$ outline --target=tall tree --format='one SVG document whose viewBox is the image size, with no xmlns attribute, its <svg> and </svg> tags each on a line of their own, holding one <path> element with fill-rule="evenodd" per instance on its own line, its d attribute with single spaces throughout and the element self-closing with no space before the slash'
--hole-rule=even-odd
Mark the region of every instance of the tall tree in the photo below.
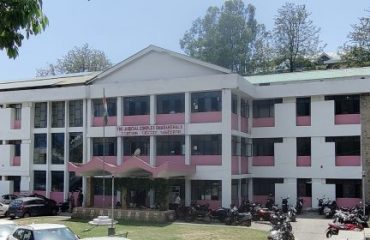
<svg viewBox="0 0 370 240">
<path fill-rule="evenodd" d="M 58 59 L 56 64 L 49 64 L 47 68 L 37 70 L 37 76 L 41 76 L 56 75 L 74 73 L 85 72 L 89 72 L 100 71 L 112 66 L 111 62 L 106 56 L 104 52 L 96 49 L 91 49 L 86 42 L 82 47 L 76 47 L 68 52 L 65 56 L 60 59 Z"/>
<path fill-rule="evenodd" d="M 286 63 L 288 64 L 289 71 L 292 72 L 296 70 L 298 62 L 304 62 L 305 59 L 311 59 L 316 56 L 324 47 L 319 45 L 321 44 L 319 37 L 320 28 L 316 27 L 310 17 L 311 13 L 307 11 L 305 5 L 299 5 L 289 2 L 283 5 L 278 11 L 278 13 L 275 19 L 275 24 L 273 32 L 274 34 L 274 45 L 277 56 L 277 64 Z"/>
<path fill-rule="evenodd" d="M 46 16 L 42 13 L 42 0 L 2 0 L 0 3 L 0 49 L 5 49 L 9 58 L 16 58 L 18 55 L 18 49 L 22 44 L 25 37 L 27 38 L 31 35 L 36 35 L 42 32 L 48 24 L 48 20 Z"/>
<path fill-rule="evenodd" d="M 255 52 L 253 49 L 258 32 L 266 29 L 263 26 L 258 24 L 255 18 L 255 7 L 252 5 L 245 6 L 242 0 L 226 0 L 221 8 L 215 7 L 209 7 L 204 17 L 196 19 L 193 23 L 191 28 L 186 32 L 180 41 L 180 45 L 186 54 L 204 61 L 210 62 L 230 69 L 243 75 L 255 72 L 254 66 L 252 62 Z"/>
<path fill-rule="evenodd" d="M 370 66 L 370 16 L 365 17 L 361 17 L 359 23 L 352 26 L 352 31 L 348 35 L 349 41 L 340 49 L 340 53 L 341 57 L 345 62 L 349 66 L 353 67 L 354 66 Z"/>
</svg>

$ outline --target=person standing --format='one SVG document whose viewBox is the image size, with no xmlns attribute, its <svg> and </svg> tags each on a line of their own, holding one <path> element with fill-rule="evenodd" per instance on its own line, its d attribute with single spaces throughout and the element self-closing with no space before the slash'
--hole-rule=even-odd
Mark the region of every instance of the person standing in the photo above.
<svg viewBox="0 0 370 240">
<path fill-rule="evenodd" d="M 78 202 L 78 206 L 81 207 L 82 207 L 83 201 L 83 197 L 84 197 L 81 189 L 78 194 L 78 199 L 77 197 Z"/>
<path fill-rule="evenodd" d="M 177 192 L 174 203 L 175 210 L 177 210 L 179 207 L 181 203 L 181 199 L 179 194 Z"/>
</svg>

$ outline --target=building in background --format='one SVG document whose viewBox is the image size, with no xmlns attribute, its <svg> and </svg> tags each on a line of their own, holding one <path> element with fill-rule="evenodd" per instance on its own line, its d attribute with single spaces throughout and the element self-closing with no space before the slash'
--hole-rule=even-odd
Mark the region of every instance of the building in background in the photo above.
<svg viewBox="0 0 370 240">
<path fill-rule="evenodd" d="M 1 193 L 36 192 L 61 202 L 68 198 L 68 193 L 77 189 L 83 189 L 85 206 L 110 206 L 110 200 L 104 199 L 103 191 L 110 189 L 110 178 L 104 180 L 102 172 L 120 178 L 150 179 L 161 178 L 169 179 L 171 196 L 178 194 L 187 205 L 193 200 L 209 203 L 212 208 L 225 207 L 245 199 L 264 203 L 269 194 L 273 194 L 278 203 L 282 197 L 290 196 L 290 203 L 295 204 L 296 197 L 303 197 L 305 207 L 317 207 L 317 198 L 324 197 L 337 200 L 338 205 L 353 206 L 361 200 L 361 189 L 363 165 L 370 158 L 367 143 L 370 130 L 370 68 L 343 69 L 242 77 L 223 68 L 154 46 L 150 46 L 104 72 L 79 74 L 18 82 L 0 83 L 0 117 Z M 117 189 L 116 200 L 151 207 L 155 202 L 155 193 L 133 187 L 129 189 Z M 105 96 L 107 104 L 107 111 L 102 101 Z M 106 125 L 104 119 L 105 110 L 108 114 Z"/>
</svg>

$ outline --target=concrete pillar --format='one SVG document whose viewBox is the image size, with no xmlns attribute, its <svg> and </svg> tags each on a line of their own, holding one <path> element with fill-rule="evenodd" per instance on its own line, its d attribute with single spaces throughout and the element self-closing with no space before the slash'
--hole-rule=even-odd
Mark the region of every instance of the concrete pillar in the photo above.
<svg viewBox="0 0 370 240">
<path fill-rule="evenodd" d="M 222 92 L 222 165 L 225 174 L 222 178 L 222 207 L 230 207 L 232 195 L 231 190 L 231 158 L 232 154 L 231 143 L 231 89 L 223 89 Z"/>
<path fill-rule="evenodd" d="M 363 185 L 364 190 L 365 202 L 368 202 L 370 199 L 370 189 L 369 191 L 370 183 L 370 93 L 366 93 L 368 94 L 362 94 L 360 97 L 360 103 L 361 125 L 361 153 L 362 161 L 364 186 Z"/>
<path fill-rule="evenodd" d="M 253 202 L 253 179 L 251 178 L 249 179 L 248 180 L 248 200 L 251 202 Z"/>
<path fill-rule="evenodd" d="M 191 202 L 191 180 L 188 178 L 186 178 L 185 181 L 185 206 L 190 206 Z"/>
<path fill-rule="evenodd" d="M 187 127 L 190 122 L 191 110 L 191 96 L 190 92 L 186 92 L 185 95 L 185 154 L 185 164 L 189 165 L 190 163 L 191 165 L 191 139 L 189 134 L 187 134 Z"/>
</svg>

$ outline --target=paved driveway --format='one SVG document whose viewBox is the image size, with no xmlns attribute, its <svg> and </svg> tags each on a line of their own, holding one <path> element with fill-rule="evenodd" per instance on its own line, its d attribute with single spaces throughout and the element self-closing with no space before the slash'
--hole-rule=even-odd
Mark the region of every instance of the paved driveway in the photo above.
<svg viewBox="0 0 370 240">
<path fill-rule="evenodd" d="M 322 240 L 326 239 L 325 235 L 325 231 L 328 225 L 328 223 L 332 221 L 331 219 L 326 219 L 320 216 L 315 213 L 307 213 L 297 218 L 297 222 L 292 223 L 293 230 L 294 234 L 296 240 Z M 344 231 L 340 231 L 338 236 L 333 236 L 330 240 L 363 240 L 364 238 L 362 232 Z M 268 230 L 272 227 L 270 225 L 264 222 L 259 222 L 257 223 L 253 223 L 252 227 L 257 229 L 264 230 Z"/>
</svg>

